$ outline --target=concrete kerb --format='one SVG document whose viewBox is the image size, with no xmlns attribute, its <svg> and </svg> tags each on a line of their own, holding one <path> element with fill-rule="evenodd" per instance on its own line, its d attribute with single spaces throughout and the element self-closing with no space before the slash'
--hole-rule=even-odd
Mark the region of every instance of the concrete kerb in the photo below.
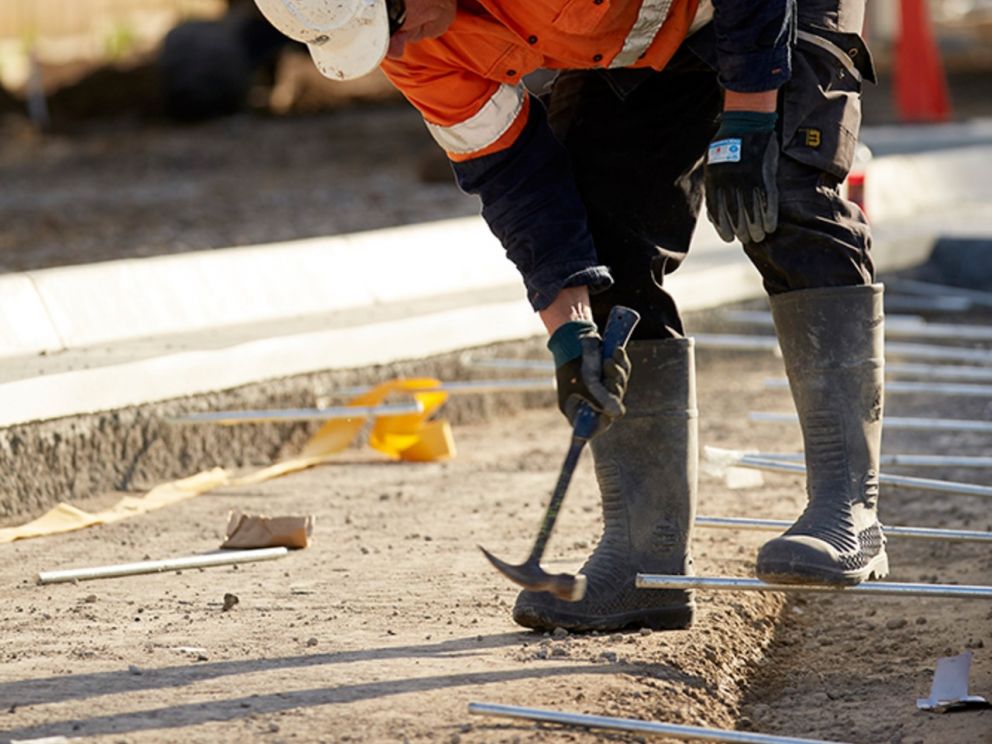
<svg viewBox="0 0 992 744">
<path fill-rule="evenodd" d="M 456 362 L 458 350 L 527 338 L 532 355 L 541 353 L 543 329 L 524 299 L 517 274 L 480 218 L 468 218 L 336 237 L 47 270 L 0 277 L 0 459 L 3 470 L 0 517 L 39 510 L 58 500 L 189 474 L 201 467 L 269 461 L 292 441 L 300 442 L 308 427 L 256 427 L 224 432 L 224 442 L 203 427 L 165 435 L 154 420 L 164 410 L 315 405 L 315 392 L 331 378 L 344 384 L 368 384 L 402 372 L 466 376 Z M 992 151 L 988 146 L 875 159 L 866 168 L 866 202 L 875 226 L 875 261 L 881 271 L 907 268 L 926 260 L 936 237 L 955 223 L 946 210 L 961 211 L 970 202 L 992 198 L 992 187 L 980 172 Z M 705 218 L 699 224 L 691 258 L 666 284 L 687 313 L 762 295 L 761 281 L 739 247 L 722 244 Z M 72 463 L 88 462 L 87 473 L 70 472 Z M 170 442 L 158 458 L 147 453 Z"/>
</svg>

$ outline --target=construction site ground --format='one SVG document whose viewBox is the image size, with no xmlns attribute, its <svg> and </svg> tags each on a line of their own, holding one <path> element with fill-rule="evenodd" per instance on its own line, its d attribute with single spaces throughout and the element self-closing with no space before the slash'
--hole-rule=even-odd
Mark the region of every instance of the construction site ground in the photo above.
<svg viewBox="0 0 992 744">
<path fill-rule="evenodd" d="M 992 608 L 983 601 L 731 593 L 701 594 L 695 628 L 673 633 L 546 635 L 515 627 L 509 614 L 516 591 L 484 561 L 479 544 L 512 561 L 526 556 L 568 443 L 568 432 L 548 393 L 481 404 L 452 402 L 458 456 L 446 463 L 389 463 L 367 448 L 353 448 L 329 465 L 250 487 L 229 487 L 117 524 L 0 546 L 0 742 L 60 735 L 98 742 L 641 741 L 641 736 L 546 727 L 470 716 L 466 705 L 473 700 L 872 744 L 992 743 L 992 710 L 938 715 L 917 711 L 916 699 L 928 695 L 936 658 L 972 650 L 971 692 L 992 698 Z M 242 117 L 186 128 L 105 126 L 41 138 L 18 122 L 8 122 L 0 146 L 4 190 L 0 197 L 0 270 L 16 271 L 271 241 L 473 214 L 478 204 L 458 192 L 439 164 L 421 122 L 406 109 L 380 105 L 297 119 Z M 788 392 L 763 390 L 763 379 L 783 374 L 781 361 L 768 353 L 698 351 L 701 444 L 723 448 L 799 451 L 798 427 L 749 422 L 749 410 L 791 411 Z M 218 548 L 230 510 L 316 515 L 313 546 L 272 562 L 53 586 L 35 585 L 37 571 L 194 554 Z M 892 580 L 989 584 L 992 561 L 988 545 L 891 540 Z M 793 519 L 804 501 L 801 477 L 767 474 L 761 487 L 732 490 L 719 473 L 702 473 L 700 514 Z M 992 530 L 987 499 L 883 487 L 882 520 L 891 524 Z M 589 454 L 582 460 L 548 552 L 548 567 L 574 570 L 596 543 L 600 521 Z M 697 573 L 748 576 L 764 533 L 700 529 L 694 535 Z M 992 407 L 984 398 L 891 395 L 886 413 L 990 420 Z M 883 447 L 889 453 L 988 454 L 986 435 L 888 432 Z M 307 427 L 269 427 L 273 459 L 301 443 Z M 987 483 L 984 471 L 929 469 L 917 475 Z M 716 312 L 689 318 L 689 333 L 729 329 Z M 990 324 L 992 312 L 931 316 L 931 320 Z M 95 493 L 75 504 L 91 510 L 114 503 L 121 493 Z M 133 494 L 155 485 L 139 459 Z M 374 141 L 375 168 L 356 144 Z M 432 370 L 426 360 L 405 365 L 406 374 Z M 546 360 L 539 340 L 531 340 L 525 353 Z M 1 527 L 25 521 L 37 511 L 3 519 Z M 79 483 L 97 464 L 79 461 Z M 224 611 L 226 593 L 239 601 Z"/>
<path fill-rule="evenodd" d="M 919 712 L 914 701 L 927 695 L 936 658 L 973 650 L 972 692 L 992 691 L 992 613 L 987 602 L 807 595 L 786 601 L 780 594 L 700 594 L 697 624 L 689 631 L 550 636 L 517 628 L 509 616 L 516 590 L 486 564 L 478 543 L 513 561 L 526 555 L 567 445 L 567 429 L 550 405 L 455 428 L 458 456 L 446 463 L 389 463 L 369 449 L 351 449 L 332 464 L 253 487 L 229 488 L 116 524 L 4 546 L 0 699 L 0 730 L 5 741 L 60 735 L 110 742 L 231 741 L 639 741 L 640 736 L 571 731 L 469 716 L 466 705 L 473 700 L 857 742 L 992 742 L 992 710 L 940 715 Z M 716 447 L 792 451 L 801 447 L 797 427 L 748 422 L 750 410 L 789 410 L 788 393 L 762 390 L 762 380 L 781 373 L 781 362 L 767 352 L 701 351 L 698 355 L 702 443 Z M 312 547 L 272 562 L 60 585 L 34 585 L 40 570 L 192 554 L 217 548 L 231 509 L 281 514 L 315 514 L 317 526 Z M 987 546 L 893 540 L 890 545 L 894 581 L 987 583 L 992 561 Z M 764 487 L 733 491 L 714 473 L 701 478 L 700 514 L 791 518 L 802 508 L 802 481 L 796 476 L 767 474 Z M 888 523 L 991 529 L 985 499 L 886 488 L 882 514 Z M 580 466 L 547 555 L 549 568 L 575 569 L 594 544 L 599 524 L 596 489 L 588 455 Z M 696 567 L 702 575 L 750 575 L 761 533 L 698 529 L 695 538 Z M 886 451 L 987 453 L 987 438 L 917 434 L 886 437 Z M 974 417 L 975 403 L 891 398 L 889 412 Z M 224 594 L 236 594 L 239 603 L 224 612 Z M 948 472 L 928 475 L 974 478 L 974 474 Z"/>
</svg>

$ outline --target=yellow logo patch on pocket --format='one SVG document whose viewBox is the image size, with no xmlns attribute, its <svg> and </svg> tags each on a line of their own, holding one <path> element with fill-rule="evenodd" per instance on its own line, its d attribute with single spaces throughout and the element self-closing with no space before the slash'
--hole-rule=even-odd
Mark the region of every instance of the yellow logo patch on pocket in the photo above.
<svg viewBox="0 0 992 744">
<path fill-rule="evenodd" d="M 822 143 L 822 134 L 821 130 L 814 128 L 800 128 L 796 132 L 803 137 L 803 144 L 808 147 L 815 149 L 818 149 Z"/>
</svg>

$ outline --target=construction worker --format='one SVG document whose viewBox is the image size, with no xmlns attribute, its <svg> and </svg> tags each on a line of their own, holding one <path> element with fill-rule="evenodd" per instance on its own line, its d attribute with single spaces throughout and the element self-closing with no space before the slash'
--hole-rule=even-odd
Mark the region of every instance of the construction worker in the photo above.
<svg viewBox="0 0 992 744">
<path fill-rule="evenodd" d="M 694 603 L 690 592 L 635 589 L 635 573 L 682 574 L 691 572 L 690 539 L 696 500 L 697 438 L 693 346 L 663 279 L 685 259 L 705 193 L 708 216 L 725 242 L 737 239 L 764 279 L 803 431 L 807 468 L 808 506 L 789 531 L 761 547 L 755 572 L 767 581 L 854 584 L 888 572 L 883 537 L 876 513 L 882 406 L 882 287 L 875 284 L 868 227 L 861 211 L 839 194 L 855 150 L 860 119 L 859 96 L 863 79 L 874 79 L 869 54 L 860 36 L 865 0 L 405 0 L 256 0 L 264 14 L 284 33 L 308 44 L 318 68 L 331 79 L 357 77 L 378 65 L 416 108 L 451 161 L 460 188 L 481 198 L 483 215 L 522 275 L 528 298 L 546 325 L 557 372 L 559 406 L 570 417 L 581 399 L 600 411 L 601 431 L 591 443 L 604 509 L 605 533 L 583 569 L 589 588 L 580 602 L 564 602 L 547 593 L 521 592 L 512 613 L 517 623 L 537 629 L 608 630 L 640 625 L 658 629 L 683 629 L 692 623 Z M 642 317 L 627 351 L 601 364 L 599 330 L 613 305 L 634 307 Z M 561 70 L 549 91 L 536 97 L 521 80 L 537 68 Z"/>
</svg>

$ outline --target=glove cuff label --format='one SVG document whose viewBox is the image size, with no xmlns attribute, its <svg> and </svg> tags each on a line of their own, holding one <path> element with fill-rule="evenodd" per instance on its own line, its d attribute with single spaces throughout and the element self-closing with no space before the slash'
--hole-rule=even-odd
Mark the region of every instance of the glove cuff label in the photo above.
<svg viewBox="0 0 992 744">
<path fill-rule="evenodd" d="M 708 151 L 707 164 L 731 162 L 740 162 L 741 158 L 741 139 L 734 138 L 732 139 L 724 139 L 712 142 L 709 146 Z"/>
</svg>

